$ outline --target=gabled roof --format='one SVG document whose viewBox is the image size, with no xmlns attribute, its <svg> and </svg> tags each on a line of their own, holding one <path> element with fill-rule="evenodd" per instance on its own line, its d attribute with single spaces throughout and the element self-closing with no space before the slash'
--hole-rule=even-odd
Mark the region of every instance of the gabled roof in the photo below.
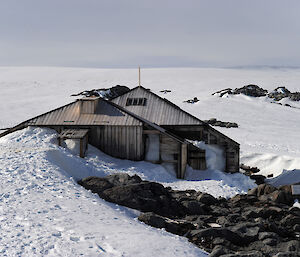
<svg viewBox="0 0 300 257">
<path fill-rule="evenodd" d="M 111 101 L 117 104 L 127 110 L 147 120 L 160 126 L 173 125 L 202 125 L 206 127 L 223 137 L 237 145 L 240 145 L 236 141 L 225 135 L 211 126 L 207 123 L 203 121 L 189 113 L 185 111 L 178 106 L 167 99 L 163 98 L 142 86 L 138 86 L 133 88 L 129 91 L 119 96 L 112 99 Z M 150 95 L 164 103 L 162 106 L 159 106 L 159 103 L 152 106 L 150 106 L 150 112 L 148 109 L 148 112 L 144 106 L 126 106 L 127 98 L 133 98 L 138 96 L 134 92 L 138 90 L 141 90 L 149 95 Z M 168 106 L 168 108 L 160 108 L 163 106 Z M 143 97 L 147 95 L 139 95 L 139 97 Z M 173 112 L 169 110 L 169 109 L 176 110 Z"/>
<path fill-rule="evenodd" d="M 140 126 L 144 123 L 155 130 L 157 130 L 166 135 L 181 143 L 191 144 L 184 139 L 172 134 L 163 128 L 137 115 L 114 103 L 102 98 L 95 98 L 91 99 L 83 98 L 73 102 L 37 116 L 21 123 L 0 134 L 0 138 L 13 132 L 24 128 L 28 126 L 87 126 L 112 125 L 121 126 L 119 125 L 128 126 Z M 80 114 L 80 103 L 82 99 L 83 101 L 90 100 L 99 100 L 94 114 Z"/>
<path fill-rule="evenodd" d="M 113 99 L 111 101 L 144 118 L 160 126 L 165 125 L 195 125 L 204 124 L 204 122 L 194 116 L 183 110 L 178 106 L 166 99 L 161 97 L 147 89 L 141 86 L 139 86 L 132 89 L 124 94 Z M 135 97 L 143 98 L 147 98 L 147 102 L 146 106 L 126 106 L 127 98 L 137 98 Z"/>
</svg>

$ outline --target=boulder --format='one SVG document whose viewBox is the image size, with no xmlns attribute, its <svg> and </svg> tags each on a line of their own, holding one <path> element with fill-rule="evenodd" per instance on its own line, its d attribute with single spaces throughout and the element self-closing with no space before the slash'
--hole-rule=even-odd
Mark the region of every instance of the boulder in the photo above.
<svg viewBox="0 0 300 257">
<path fill-rule="evenodd" d="M 229 254 L 221 255 L 221 257 L 263 257 L 263 256 L 262 252 L 258 251 L 251 251 L 247 252 L 238 252 L 233 254 Z"/>
<path fill-rule="evenodd" d="M 101 198 L 102 196 L 102 192 L 107 189 L 112 188 L 114 185 L 106 180 L 105 178 L 93 177 L 88 177 L 78 181 L 78 184 L 82 186 L 88 190 L 90 190 L 94 193 L 97 193 Z"/>
<path fill-rule="evenodd" d="M 201 193 L 197 196 L 196 200 L 200 202 L 207 205 L 212 205 L 218 203 L 218 200 L 214 197 L 211 195 L 207 193 Z"/>
<path fill-rule="evenodd" d="M 290 99 L 294 101 L 300 101 L 300 92 L 293 92 L 295 93 L 291 93 L 289 96 Z"/>
<path fill-rule="evenodd" d="M 216 245 L 213 249 L 209 256 L 212 257 L 218 257 L 229 253 L 229 250 L 222 245 Z"/>
<path fill-rule="evenodd" d="M 285 227 L 292 227 L 298 224 L 300 224 L 300 218 L 299 216 L 295 216 L 292 214 L 290 214 L 286 216 L 281 220 L 280 224 Z"/>
<path fill-rule="evenodd" d="M 266 183 L 265 182 L 266 177 L 262 175 L 250 175 L 250 178 L 256 181 L 254 182 L 259 185 L 262 184 Z"/>
<path fill-rule="evenodd" d="M 193 241 L 198 241 L 210 244 L 213 239 L 216 238 L 222 238 L 236 245 L 241 245 L 245 244 L 244 240 L 243 239 L 240 235 L 240 234 L 231 230 L 227 228 L 205 228 L 207 229 L 195 230 L 191 230 L 187 235 L 187 237 L 191 239 Z"/>
<path fill-rule="evenodd" d="M 153 182 L 147 182 L 146 181 L 136 184 L 130 184 L 122 186 L 116 186 L 103 191 L 102 196 L 105 200 L 122 205 L 145 212 L 153 212 L 160 215 L 168 217 L 173 217 L 180 216 L 184 215 L 184 211 L 182 205 L 170 197 L 168 192 L 161 184 Z"/>
<path fill-rule="evenodd" d="M 268 91 L 264 89 L 259 87 L 259 86 L 252 84 L 250 84 L 240 88 L 235 88 L 237 89 L 233 90 L 233 94 L 243 94 L 248 96 L 257 97 L 266 96 L 268 92 Z"/>
<path fill-rule="evenodd" d="M 203 208 L 203 204 L 200 202 L 193 200 L 191 201 L 182 201 L 181 203 L 186 209 L 187 214 L 190 215 L 200 215 L 205 214 L 205 212 Z"/>
</svg>

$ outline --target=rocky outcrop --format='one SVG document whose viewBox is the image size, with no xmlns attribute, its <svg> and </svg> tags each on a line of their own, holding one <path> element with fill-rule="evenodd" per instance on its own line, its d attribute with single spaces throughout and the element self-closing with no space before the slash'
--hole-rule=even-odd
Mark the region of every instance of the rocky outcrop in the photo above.
<svg viewBox="0 0 300 257">
<path fill-rule="evenodd" d="M 86 90 L 76 94 L 72 94 L 71 96 L 84 96 L 89 97 L 94 96 L 99 97 L 99 96 L 104 98 L 110 100 L 121 95 L 126 93 L 131 90 L 128 87 L 119 85 L 116 85 L 116 86 L 109 88 L 94 89 L 90 90 Z"/>
<path fill-rule="evenodd" d="M 268 96 L 268 97 L 273 99 L 277 102 L 284 98 L 288 98 L 293 101 L 300 101 L 300 92 L 293 92 L 289 91 L 286 87 L 278 87 L 273 90 L 273 91 L 269 92 L 265 89 L 253 84 L 249 84 L 240 88 L 236 88 L 234 89 L 228 88 L 221 90 L 217 91 L 211 95 L 217 95 L 221 97 L 222 97 L 227 94 L 234 94 L 232 95 L 238 94 L 242 94 L 253 97 L 257 97 Z M 288 104 L 285 104 L 285 106 L 291 107 L 293 107 Z"/>
<path fill-rule="evenodd" d="M 265 184 L 260 185 L 256 188 L 252 189 L 245 195 L 237 195 L 230 199 L 216 198 L 211 195 L 193 190 L 178 191 L 154 182 L 144 181 L 139 176 L 130 176 L 123 173 L 108 176 L 103 178 L 91 177 L 81 180 L 79 184 L 97 194 L 105 200 L 142 211 L 138 219 L 151 226 L 164 229 L 169 232 L 182 236 L 186 236 L 192 243 L 210 252 L 212 256 L 299 256 L 300 246 L 300 209 L 292 206 L 293 202 L 290 185 L 278 188 Z"/>
<path fill-rule="evenodd" d="M 216 118 L 212 118 L 208 120 L 204 120 L 204 122 L 208 123 L 209 125 L 222 127 L 229 128 L 238 128 L 238 124 L 234 122 L 224 122 L 216 119 Z"/>
<path fill-rule="evenodd" d="M 243 94 L 248 96 L 257 97 L 266 96 L 268 92 L 268 91 L 258 86 L 253 84 L 249 84 L 240 88 L 233 89 L 229 88 L 222 90 L 216 92 L 211 95 L 213 95 L 217 94 L 221 97 L 226 94 Z"/>
</svg>

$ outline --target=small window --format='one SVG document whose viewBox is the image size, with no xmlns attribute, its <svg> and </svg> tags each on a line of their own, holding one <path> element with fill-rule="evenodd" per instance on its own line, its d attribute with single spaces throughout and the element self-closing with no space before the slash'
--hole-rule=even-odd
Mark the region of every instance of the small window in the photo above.
<svg viewBox="0 0 300 257">
<path fill-rule="evenodd" d="M 126 106 L 145 106 L 146 104 L 146 100 L 148 99 L 144 98 L 128 98 L 127 97 Z"/>
</svg>

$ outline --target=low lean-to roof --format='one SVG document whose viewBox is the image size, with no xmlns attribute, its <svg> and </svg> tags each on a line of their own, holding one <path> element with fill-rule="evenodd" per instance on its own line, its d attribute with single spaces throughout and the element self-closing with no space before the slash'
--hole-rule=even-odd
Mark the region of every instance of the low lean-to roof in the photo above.
<svg viewBox="0 0 300 257">
<path fill-rule="evenodd" d="M 58 137 L 64 139 L 81 139 L 85 137 L 88 134 L 89 130 L 90 129 L 65 129 L 60 133 Z"/>
<path fill-rule="evenodd" d="M 43 114 L 36 117 L 27 121 L 25 125 L 42 126 L 47 126 L 70 125 L 84 126 L 99 125 L 110 125 L 115 126 L 119 125 L 128 126 L 141 126 L 142 122 L 133 117 L 108 103 L 108 102 L 100 98 L 95 98 L 88 101 L 97 101 L 97 105 L 94 113 L 80 113 L 81 99 L 74 102 Z"/>
</svg>

